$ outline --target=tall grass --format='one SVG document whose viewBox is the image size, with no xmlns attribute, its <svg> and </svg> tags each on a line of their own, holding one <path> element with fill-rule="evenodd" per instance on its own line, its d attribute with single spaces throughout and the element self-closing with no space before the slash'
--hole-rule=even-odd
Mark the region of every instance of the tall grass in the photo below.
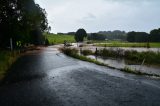
<svg viewBox="0 0 160 106">
<path fill-rule="evenodd" d="M 85 56 L 89 55 L 93 55 L 94 53 L 93 54 L 92 50 L 82 50 L 80 51 L 82 55 L 83 54 Z"/>
<path fill-rule="evenodd" d="M 89 58 L 85 56 L 80 55 L 78 54 L 78 50 L 74 48 L 60 48 L 60 52 L 61 51 L 65 54 L 74 58 L 79 59 L 83 61 L 85 61 L 97 64 L 97 65 L 106 66 L 107 66 L 107 65 L 98 61 L 94 59 Z"/>
<path fill-rule="evenodd" d="M 141 63 L 144 59 L 145 61 L 145 63 L 148 64 L 160 65 L 160 52 L 154 52 L 150 51 L 144 52 L 139 52 L 132 50 L 128 50 L 126 51 L 122 49 L 115 49 L 117 50 L 110 48 L 112 49 L 106 49 L 98 50 L 97 55 L 100 56 L 107 57 L 111 57 L 118 58 L 116 57 L 123 58 L 133 61 Z"/>
<path fill-rule="evenodd" d="M 147 43 L 133 43 L 119 42 L 106 42 L 108 43 L 100 44 L 96 44 L 96 46 L 105 47 L 146 47 L 147 48 L 148 47 Z M 160 48 L 160 43 L 149 43 L 149 46 L 153 48 Z"/>
<path fill-rule="evenodd" d="M 0 81 L 4 76 L 5 74 L 8 69 L 13 63 L 16 59 L 18 57 L 17 52 L 13 51 L 15 52 L 5 51 L 0 51 Z"/>
<path fill-rule="evenodd" d="M 78 50 L 74 48 L 61 48 L 60 50 L 65 54 L 74 58 L 79 59 L 83 61 L 85 61 L 97 64 L 97 65 L 106 66 L 109 68 L 114 69 L 115 69 L 125 72 L 134 74 L 139 75 L 144 75 L 151 76 L 160 77 L 159 75 L 153 74 L 144 73 L 139 71 L 133 70 L 127 67 L 121 69 L 121 68 L 112 67 L 107 65 L 107 64 L 100 62 L 94 59 L 88 58 L 86 56 L 80 55 L 78 54 Z"/>
</svg>

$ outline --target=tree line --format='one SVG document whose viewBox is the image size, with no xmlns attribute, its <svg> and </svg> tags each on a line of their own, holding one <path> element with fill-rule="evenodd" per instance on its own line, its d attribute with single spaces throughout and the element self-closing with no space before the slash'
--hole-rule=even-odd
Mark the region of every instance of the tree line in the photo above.
<svg viewBox="0 0 160 106">
<path fill-rule="evenodd" d="M 117 30 L 113 31 L 101 31 L 97 33 L 89 33 L 87 34 L 87 39 L 90 40 L 118 40 L 132 42 L 160 42 L 160 27 L 159 29 L 155 29 L 150 31 L 150 33 L 142 32 L 137 32 L 133 31 L 126 33 L 127 32 Z M 75 35 L 78 33 L 80 34 L 79 36 L 81 35 L 85 35 L 86 36 L 85 34 L 81 34 L 77 31 Z"/>
<path fill-rule="evenodd" d="M 160 27 L 159 29 L 155 29 L 150 31 L 150 33 L 142 32 L 135 32 L 133 31 L 128 33 L 127 36 L 127 41 L 130 42 L 160 42 Z"/>
<path fill-rule="evenodd" d="M 18 46 L 17 43 L 19 43 L 22 45 L 29 44 L 29 43 L 37 45 L 40 44 L 42 44 L 44 40 L 44 38 L 42 35 L 43 32 L 50 30 L 50 26 L 49 28 L 48 25 L 47 14 L 44 8 L 43 10 L 39 5 L 34 2 L 34 0 L 0 0 L 0 46 L 1 48 L 8 47 L 10 42 L 11 37 L 12 38 L 14 47 Z"/>
<path fill-rule="evenodd" d="M 88 40 L 120 40 L 125 41 L 127 36 L 126 37 L 127 33 L 124 31 L 114 30 L 116 31 L 100 31 L 97 33 L 92 33 L 88 34 Z"/>
</svg>

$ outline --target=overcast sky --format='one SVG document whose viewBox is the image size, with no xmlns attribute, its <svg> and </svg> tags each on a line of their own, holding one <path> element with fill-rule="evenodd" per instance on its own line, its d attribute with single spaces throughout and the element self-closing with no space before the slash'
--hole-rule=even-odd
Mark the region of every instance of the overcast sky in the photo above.
<svg viewBox="0 0 160 106">
<path fill-rule="evenodd" d="M 41 7 L 46 9 L 48 16 L 49 23 L 52 28 L 52 32 L 56 33 L 59 32 L 68 32 L 75 31 L 79 28 L 83 28 L 87 30 L 87 32 L 96 32 L 101 31 L 116 30 L 133 31 L 131 30 L 138 31 L 144 31 L 148 32 L 152 29 L 156 28 L 160 28 L 160 0 L 35 0 Z"/>
</svg>

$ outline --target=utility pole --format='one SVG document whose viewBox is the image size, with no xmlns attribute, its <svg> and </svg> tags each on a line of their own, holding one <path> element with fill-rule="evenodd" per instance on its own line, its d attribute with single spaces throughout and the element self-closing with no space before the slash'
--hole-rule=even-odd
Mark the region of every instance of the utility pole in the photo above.
<svg viewBox="0 0 160 106">
<path fill-rule="evenodd" d="M 10 46 L 11 52 L 13 49 L 13 42 L 11 37 L 10 39 Z"/>
</svg>

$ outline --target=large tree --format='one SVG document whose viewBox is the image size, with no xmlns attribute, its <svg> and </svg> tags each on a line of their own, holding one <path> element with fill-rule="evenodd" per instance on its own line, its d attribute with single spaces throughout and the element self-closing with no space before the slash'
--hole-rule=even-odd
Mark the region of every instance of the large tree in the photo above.
<svg viewBox="0 0 160 106">
<path fill-rule="evenodd" d="M 132 42 L 147 42 L 148 40 L 149 34 L 148 34 L 145 32 L 136 32 L 132 31 L 134 32 L 129 32 L 127 35 L 127 41 Z"/>
<path fill-rule="evenodd" d="M 150 41 L 153 42 L 160 42 L 160 27 L 159 29 L 155 29 L 150 32 Z"/>
<path fill-rule="evenodd" d="M 48 27 L 48 23 L 47 21 L 46 14 L 45 10 L 41 8 L 38 4 L 35 4 L 34 0 L 0 0 L 0 46 L 2 47 L 6 47 L 9 43 L 9 39 L 12 38 L 15 46 L 17 41 L 21 41 L 23 43 L 32 43 L 36 44 L 34 38 L 37 39 L 42 37 L 39 36 L 42 36 L 42 32 L 46 31 Z M 37 33 L 35 35 L 35 32 L 39 32 Z M 39 40 L 41 40 L 40 38 Z M 39 37 L 36 37 L 37 36 Z"/>
<path fill-rule="evenodd" d="M 78 42 L 83 42 L 84 38 L 87 37 L 87 34 L 85 30 L 83 29 L 78 29 L 76 33 L 75 34 L 75 40 Z"/>
</svg>

